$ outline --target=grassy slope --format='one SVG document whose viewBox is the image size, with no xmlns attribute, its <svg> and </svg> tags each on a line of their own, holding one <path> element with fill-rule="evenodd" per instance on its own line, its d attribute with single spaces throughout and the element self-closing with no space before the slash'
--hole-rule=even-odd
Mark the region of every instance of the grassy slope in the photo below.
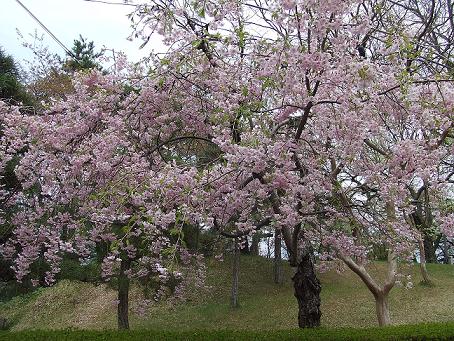
<svg viewBox="0 0 454 341">
<path fill-rule="evenodd" d="M 232 310 L 229 305 L 230 281 L 230 262 L 218 263 L 209 262 L 209 273 L 208 284 L 212 287 L 205 292 L 196 293 L 191 301 L 172 307 L 165 305 L 154 306 L 144 318 L 131 313 L 131 328 L 163 330 L 226 329 L 268 330 L 273 329 L 290 329 L 296 326 L 296 305 L 291 284 L 291 269 L 285 266 L 286 284 L 279 286 L 272 284 L 272 262 L 263 258 L 242 257 L 240 283 L 240 309 Z M 13 330 L 35 328 L 65 328 L 69 327 L 93 329 L 116 328 L 116 308 L 113 302 L 116 293 L 104 286 L 93 286 L 86 283 L 63 281 L 53 287 L 40 290 L 30 295 L 17 298 L 5 304 L 0 304 L 0 313 L 14 322 Z M 420 275 L 416 266 L 404 269 L 405 273 L 412 273 L 415 285 L 414 289 L 394 288 L 391 293 L 391 315 L 394 324 L 400 324 L 454 320 L 454 266 L 444 265 L 429 265 L 428 269 L 434 280 L 436 286 L 431 288 L 418 285 Z M 333 271 L 319 275 L 322 282 L 322 325 L 329 327 L 359 327 L 374 326 L 376 323 L 373 298 L 357 277 L 348 270 L 339 274 Z M 379 273 L 385 266 L 381 263 L 375 263 L 371 265 L 371 272 Z M 137 295 L 133 295 L 132 306 L 137 305 Z"/>
</svg>

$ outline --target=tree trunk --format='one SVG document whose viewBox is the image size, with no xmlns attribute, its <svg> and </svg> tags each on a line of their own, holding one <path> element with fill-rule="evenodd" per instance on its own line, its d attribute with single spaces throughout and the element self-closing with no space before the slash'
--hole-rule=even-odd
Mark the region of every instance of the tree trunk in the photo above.
<svg viewBox="0 0 454 341">
<path fill-rule="evenodd" d="M 128 277 L 125 272 L 130 269 L 130 265 L 131 261 L 128 259 L 122 259 L 120 266 L 120 273 L 118 277 L 118 329 L 129 329 L 129 286 L 130 282 Z"/>
<path fill-rule="evenodd" d="M 283 282 L 282 267 L 282 245 L 281 230 L 276 228 L 275 231 L 274 252 L 274 283 L 278 284 L 282 284 Z"/>
<path fill-rule="evenodd" d="M 443 247 L 444 261 L 443 259 L 444 264 L 450 264 L 451 261 L 449 253 L 449 246 L 448 241 L 446 235 L 444 235 L 442 239 L 443 239 Z"/>
<path fill-rule="evenodd" d="M 338 253 L 339 256 L 352 271 L 358 275 L 373 295 L 375 299 L 377 317 L 379 326 L 387 325 L 391 323 L 388 301 L 388 294 L 395 284 L 397 271 L 397 260 L 393 250 L 389 249 L 388 252 L 388 262 L 387 277 L 382 287 L 376 283 L 374 279 L 372 278 L 363 265 L 358 264 L 349 256 L 341 252 Z"/>
<path fill-rule="evenodd" d="M 383 326 L 390 325 L 391 321 L 389 312 L 388 297 L 388 293 L 384 293 L 383 292 L 375 294 L 374 294 L 376 305 L 376 312 L 379 326 Z"/>
<path fill-rule="evenodd" d="M 240 254 L 240 249 L 239 244 L 237 239 L 236 237 L 234 241 L 235 245 L 234 247 L 233 268 L 233 279 L 231 295 L 231 305 L 234 309 L 235 308 L 239 307 L 238 290 L 239 278 Z"/>
<path fill-rule="evenodd" d="M 241 254 L 248 255 L 250 254 L 249 242 L 247 236 L 245 240 L 243 244 L 242 242 L 242 247 L 240 249 Z"/>
<path fill-rule="evenodd" d="M 267 240 L 267 253 L 266 258 L 269 258 L 267 259 L 271 258 L 271 250 L 270 243 L 270 239 L 269 237 L 265 240 Z"/>
<path fill-rule="evenodd" d="M 420 267 L 422 278 L 423 278 L 422 283 L 426 285 L 432 286 L 434 284 L 433 283 L 430 278 L 426 267 L 425 248 L 424 242 L 421 238 L 418 243 L 419 244 L 420 256 Z"/>
<path fill-rule="evenodd" d="M 424 236 L 423 246 L 424 248 L 424 254 L 426 263 L 437 263 L 436 250 L 437 246 L 435 241 L 429 236 Z"/>
<path fill-rule="evenodd" d="M 250 254 L 254 256 L 258 256 L 259 254 L 259 248 L 261 236 L 261 235 L 259 231 L 252 236 L 252 240 L 250 250 Z"/>
<path fill-rule="evenodd" d="M 295 274 L 292 278 L 294 283 L 295 297 L 297 298 L 299 310 L 298 311 L 298 323 L 300 328 L 311 328 L 320 326 L 321 311 L 320 310 L 320 298 L 321 286 L 319 281 L 316 276 L 314 264 L 314 257 L 312 248 L 310 244 L 306 243 L 301 253 Z"/>
</svg>

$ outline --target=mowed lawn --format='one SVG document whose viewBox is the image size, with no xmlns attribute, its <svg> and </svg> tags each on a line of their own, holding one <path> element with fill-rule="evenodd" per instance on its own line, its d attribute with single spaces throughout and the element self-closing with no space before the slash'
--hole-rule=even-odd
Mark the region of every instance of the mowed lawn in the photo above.
<svg viewBox="0 0 454 341">
<path fill-rule="evenodd" d="M 175 330 L 183 331 L 204 330 L 281 330 L 297 328 L 297 304 L 294 297 L 291 279 L 292 269 L 284 264 L 285 282 L 282 286 L 273 283 L 273 261 L 260 257 L 242 256 L 239 293 L 241 308 L 231 309 L 229 303 L 231 280 L 231 264 L 229 258 L 222 262 L 208 260 L 207 289 L 192 292 L 187 302 L 175 304 L 161 303 L 153 305 L 143 317 L 136 313 L 141 294 L 137 288 L 132 289 L 130 325 L 132 329 Z M 0 303 L 0 316 L 4 316 L 13 323 L 12 330 L 35 329 L 63 329 L 67 328 L 86 329 L 116 329 L 116 293 L 106 285 L 94 285 L 75 281 L 63 280 L 53 287 L 40 289 L 31 294 L 18 297 L 6 303 Z M 412 324 L 424 322 L 442 322 L 454 320 L 454 265 L 428 264 L 428 270 L 436 286 L 428 287 L 419 284 L 421 278 L 417 265 L 402 267 L 403 273 L 410 276 L 414 287 L 408 290 L 403 286 L 393 288 L 390 298 L 390 307 L 393 324 Z M 322 325 L 328 328 L 351 327 L 370 327 L 376 325 L 375 308 L 373 298 L 357 276 L 348 270 L 338 272 L 333 270 L 319 275 L 322 283 Z M 370 265 L 370 269 L 373 274 L 381 274 L 385 268 L 385 263 L 377 262 Z M 343 269 L 340 263 L 337 268 Z"/>
</svg>

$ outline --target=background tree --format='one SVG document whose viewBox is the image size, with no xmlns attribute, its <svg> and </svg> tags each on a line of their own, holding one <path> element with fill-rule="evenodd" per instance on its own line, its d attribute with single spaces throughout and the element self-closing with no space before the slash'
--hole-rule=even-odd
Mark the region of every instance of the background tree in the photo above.
<svg viewBox="0 0 454 341">
<path fill-rule="evenodd" d="M 66 56 L 69 58 L 64 62 L 63 69 L 67 72 L 72 72 L 84 70 L 95 69 L 101 70 L 101 66 L 99 63 L 99 58 L 103 55 L 103 51 L 95 52 L 95 47 L 93 41 L 88 42 L 81 34 L 78 39 L 75 39 L 71 51 L 71 55 Z"/>
<path fill-rule="evenodd" d="M 1 162 L 0 167 L 0 244 L 4 243 L 12 234 L 11 217 L 15 210 L 14 196 L 21 189 L 21 185 L 14 172 L 14 168 L 18 163 L 20 152 L 14 155 L 8 154 L 7 150 L 3 149 L 0 153 Z M 25 86 L 22 83 L 22 77 L 20 68 L 12 56 L 6 54 L 4 50 L 0 48 L 0 99 L 12 105 L 21 105 L 23 111 L 28 113 L 34 111 L 33 106 L 35 103 L 33 96 L 28 93 Z M 0 255 L 0 280 L 3 282 L 10 282 L 14 277 L 14 273 Z M 5 128 L 0 122 L 0 140 L 5 138 Z M 4 290 L 16 291 L 18 289 L 15 285 L 13 289 L 8 287 Z M 4 292 L 5 296 L 10 296 L 11 292 Z"/>
<path fill-rule="evenodd" d="M 132 277 L 151 287 L 158 297 L 165 297 L 172 293 L 178 297 L 183 296 L 186 283 L 185 270 L 199 261 L 191 256 L 182 243 L 182 225 L 191 222 L 191 216 L 186 213 L 184 192 L 195 170 L 190 169 L 185 180 L 180 177 L 180 169 L 170 167 L 164 162 L 151 158 L 147 150 L 147 142 L 132 132 L 141 120 L 134 111 L 138 103 L 152 105 L 156 102 L 146 93 L 138 95 L 134 92 L 125 97 L 123 83 L 95 71 L 85 76 L 81 74 L 75 92 L 39 116 L 22 115 L 15 107 L 2 106 L 3 124 L 7 133 L 1 143 L 7 154 L 28 147 L 15 170 L 23 189 L 16 195 L 22 202 L 20 211 L 14 215 L 15 233 L 1 247 L 2 255 L 12 262 L 17 280 L 39 284 L 39 279 L 32 277 L 31 267 L 42 257 L 48 266 L 44 280 L 46 286 L 54 283 L 61 268 L 61 262 L 65 254 L 75 255 L 87 263 L 99 252 L 97 246 L 104 243 L 106 252 L 100 255 L 102 259 L 102 275 L 106 280 L 116 277 L 118 292 L 118 325 L 120 329 L 129 328 L 128 313 L 129 282 Z M 175 180 L 177 176 L 182 185 L 178 191 Z M 163 106 L 171 105 L 171 98 L 162 102 Z M 203 272 L 199 272 L 191 277 L 199 280 Z M 36 188 L 33 193 L 27 192 L 30 187 Z M 150 133 L 149 127 L 143 127 Z"/>
<path fill-rule="evenodd" d="M 5 101 L 10 101 L 16 104 L 21 104 L 24 106 L 31 106 L 33 103 L 32 95 L 28 94 L 23 84 L 21 83 L 22 79 L 19 67 L 15 61 L 12 56 L 6 54 L 6 52 L 0 47 L 0 98 Z"/>
<path fill-rule="evenodd" d="M 48 47 L 43 42 L 43 38 L 36 34 L 32 36 L 33 42 L 28 42 L 22 37 L 23 41 L 23 45 L 32 51 L 35 57 L 33 61 L 28 61 L 28 83 L 27 87 L 33 94 L 40 104 L 45 106 L 54 100 L 65 99 L 70 94 L 74 92 L 71 76 L 75 71 L 87 71 L 93 69 L 101 70 L 99 59 L 103 52 L 95 52 L 95 47 L 92 41 L 88 42 L 84 37 L 80 36 L 80 40 L 76 39 L 71 50 L 71 54 L 67 55 L 67 59 L 63 61 L 60 56 L 49 51 Z"/>
</svg>

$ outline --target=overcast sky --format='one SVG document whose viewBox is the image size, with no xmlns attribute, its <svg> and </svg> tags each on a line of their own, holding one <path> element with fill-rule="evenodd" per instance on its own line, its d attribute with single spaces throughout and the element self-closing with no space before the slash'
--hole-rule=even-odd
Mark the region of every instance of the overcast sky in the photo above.
<svg viewBox="0 0 454 341">
<path fill-rule="evenodd" d="M 131 31 L 130 23 L 126 15 L 132 11 L 133 7 L 120 5 L 111 5 L 80 0 L 20 0 L 68 49 L 71 49 L 74 39 L 78 38 L 80 34 L 90 41 L 94 41 L 97 50 L 104 46 L 125 52 L 131 61 L 136 61 L 151 52 L 152 48 L 159 49 L 161 44 L 151 42 L 150 46 L 146 46 L 143 50 L 138 50 L 141 42 L 137 40 L 131 42 L 126 40 Z M 17 35 L 16 29 L 20 30 L 24 37 L 36 30 L 45 37 L 45 44 L 49 46 L 52 51 L 64 56 L 64 51 L 15 0 L 0 0 L 1 4 L 0 23 L 0 45 L 21 64 L 23 59 L 31 59 L 31 52 L 26 48 L 22 47 Z M 109 0 L 113 2 L 122 2 L 122 0 Z M 26 38 L 31 42 L 31 38 Z"/>
</svg>

